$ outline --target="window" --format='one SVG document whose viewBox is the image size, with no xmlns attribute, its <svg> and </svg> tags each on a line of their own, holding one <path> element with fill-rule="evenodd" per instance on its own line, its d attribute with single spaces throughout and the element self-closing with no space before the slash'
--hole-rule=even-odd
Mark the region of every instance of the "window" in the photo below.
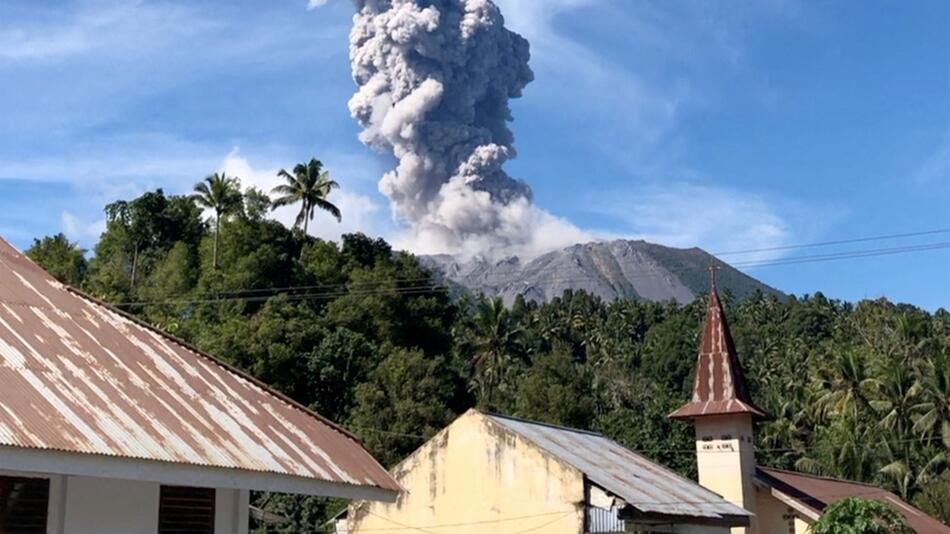
<svg viewBox="0 0 950 534">
<path fill-rule="evenodd" d="M 40 478 L 8 477 L 0 476 L 0 534 L 46 534 L 49 494 L 49 480 Z"/>
<path fill-rule="evenodd" d="M 160 492 L 159 521 L 159 534 L 213 534 L 214 530 L 215 500 L 215 489 L 172 486 L 162 486 Z"/>
</svg>

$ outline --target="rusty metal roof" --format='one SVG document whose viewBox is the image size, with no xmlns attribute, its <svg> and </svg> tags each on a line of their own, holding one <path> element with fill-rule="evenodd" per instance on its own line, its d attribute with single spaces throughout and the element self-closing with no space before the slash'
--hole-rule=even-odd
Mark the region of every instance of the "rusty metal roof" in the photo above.
<svg viewBox="0 0 950 534">
<path fill-rule="evenodd" d="M 698 354 L 691 401 L 669 415 L 673 418 L 693 418 L 701 416 L 747 413 L 760 420 L 768 416 L 752 402 L 723 309 L 714 284 L 709 296 L 701 343 Z"/>
<path fill-rule="evenodd" d="M 830 478 L 759 466 L 757 472 L 759 480 L 808 507 L 820 514 L 826 506 L 845 498 L 856 497 L 884 502 L 905 517 L 910 527 L 920 534 L 950 534 L 950 528 L 899 498 L 898 496 L 877 486 L 846 480 Z"/>
<path fill-rule="evenodd" d="M 0 237 L 0 445 L 91 454 L 271 473 L 346 485 L 395 491 L 400 487 L 351 434 L 228 365 L 130 317 L 59 283 Z"/>
<path fill-rule="evenodd" d="M 717 494 L 682 476 L 648 459 L 597 433 L 561 427 L 499 415 L 487 415 L 489 419 L 521 436 L 547 452 L 582 472 L 589 481 L 618 497 L 641 513 L 702 520 L 722 521 L 736 526 L 748 524 L 749 512 L 727 501 Z"/>
</svg>

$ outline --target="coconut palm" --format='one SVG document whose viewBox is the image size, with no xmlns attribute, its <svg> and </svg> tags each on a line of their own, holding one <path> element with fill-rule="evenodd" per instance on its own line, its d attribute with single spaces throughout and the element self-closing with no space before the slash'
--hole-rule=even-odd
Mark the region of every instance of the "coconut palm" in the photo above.
<svg viewBox="0 0 950 534">
<path fill-rule="evenodd" d="M 919 366 L 921 379 L 923 386 L 921 402 L 915 407 L 919 414 L 914 423 L 913 430 L 924 436 L 942 440 L 945 447 L 950 451 L 950 355 L 943 353 L 936 353 L 931 360 L 924 362 Z"/>
<path fill-rule="evenodd" d="M 514 319 L 500 298 L 488 298 L 482 297 L 477 303 L 472 317 L 470 347 L 472 352 L 471 363 L 475 383 L 479 390 L 479 397 L 482 403 L 488 407 L 493 408 L 496 390 L 504 385 L 505 379 L 520 351 L 520 337 L 524 330 Z"/>
<path fill-rule="evenodd" d="M 338 188 L 339 184 L 330 178 L 328 171 L 323 170 L 323 164 L 318 159 L 312 159 L 306 164 L 297 164 L 293 169 L 293 174 L 281 168 L 277 176 L 282 178 L 287 182 L 273 188 L 272 193 L 280 196 L 275 199 L 272 205 L 273 209 L 283 206 L 301 203 L 301 207 L 295 222 L 295 227 L 302 227 L 303 233 L 307 233 L 308 223 L 313 217 L 317 208 L 330 213 L 339 221 L 342 217 L 339 208 L 326 199 L 332 190 Z"/>
<path fill-rule="evenodd" d="M 213 270 L 216 270 L 218 262 L 218 248 L 221 217 L 233 212 L 242 205 L 242 196 L 240 190 L 240 180 L 236 177 L 229 177 L 222 173 L 216 173 L 207 177 L 203 181 L 196 184 L 192 198 L 199 207 L 213 210 L 214 215 Z"/>
</svg>

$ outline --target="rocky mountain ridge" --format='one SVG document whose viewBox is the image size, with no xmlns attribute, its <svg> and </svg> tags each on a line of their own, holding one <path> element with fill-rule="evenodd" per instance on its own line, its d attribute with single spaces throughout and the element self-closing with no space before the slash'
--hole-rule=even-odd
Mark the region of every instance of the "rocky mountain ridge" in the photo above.
<svg viewBox="0 0 950 534">
<path fill-rule="evenodd" d="M 527 300 L 546 302 L 562 294 L 566 289 L 584 290 L 605 300 L 634 299 L 653 301 L 674 301 L 683 305 L 709 289 L 708 267 L 714 263 L 722 268 L 716 273 L 720 290 L 730 292 L 740 300 L 758 291 L 783 297 L 783 293 L 739 271 L 699 248 L 681 249 L 641 241 L 615 240 L 574 245 L 542 255 L 529 261 L 523 261 L 515 256 L 493 261 L 480 257 L 463 260 L 450 255 L 433 255 L 420 257 L 423 263 L 439 272 L 448 280 L 472 292 L 501 297 L 509 305 L 520 294 Z"/>
</svg>

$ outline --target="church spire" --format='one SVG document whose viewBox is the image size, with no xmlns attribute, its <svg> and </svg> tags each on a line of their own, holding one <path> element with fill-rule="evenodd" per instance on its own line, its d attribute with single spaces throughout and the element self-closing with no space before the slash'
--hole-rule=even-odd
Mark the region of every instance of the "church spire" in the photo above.
<svg viewBox="0 0 950 534">
<path fill-rule="evenodd" d="M 691 401 L 670 414 L 670 418 L 689 419 L 705 416 L 748 413 L 757 419 L 764 419 L 769 416 L 754 404 L 748 391 L 716 285 L 716 271 L 720 268 L 714 264 L 710 268 L 710 280 L 711 286 L 699 351 Z"/>
</svg>

